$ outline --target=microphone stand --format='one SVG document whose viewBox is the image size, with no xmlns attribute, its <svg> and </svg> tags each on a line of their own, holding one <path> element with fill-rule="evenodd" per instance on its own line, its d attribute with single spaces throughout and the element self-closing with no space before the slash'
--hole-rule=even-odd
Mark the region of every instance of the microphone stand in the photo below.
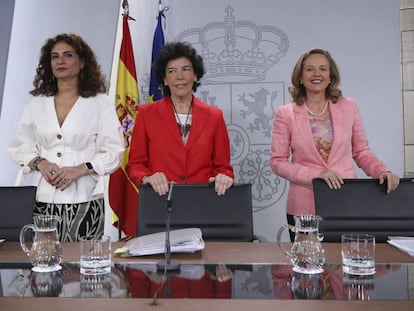
<svg viewBox="0 0 414 311">
<path fill-rule="evenodd" d="M 172 207 L 172 201 L 171 199 L 173 187 L 174 182 L 171 182 L 167 200 L 166 203 L 166 216 L 165 249 L 166 253 L 165 257 L 165 261 L 157 262 L 157 270 L 164 270 L 164 272 L 169 271 L 176 271 L 180 269 L 180 263 L 175 262 L 171 260 L 171 256 L 170 233 L 170 219 Z"/>
</svg>

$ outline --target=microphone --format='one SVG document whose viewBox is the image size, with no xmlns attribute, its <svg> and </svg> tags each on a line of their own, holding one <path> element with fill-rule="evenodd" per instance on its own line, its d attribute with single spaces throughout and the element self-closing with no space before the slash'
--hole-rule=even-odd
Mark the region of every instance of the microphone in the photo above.
<svg viewBox="0 0 414 311">
<path fill-rule="evenodd" d="M 170 233 L 170 219 L 172 207 L 172 198 L 171 200 L 172 195 L 174 182 L 171 182 L 169 191 L 166 203 L 166 219 L 165 242 L 165 260 L 163 261 L 157 262 L 157 270 L 164 270 L 164 272 L 169 271 L 176 271 L 180 269 L 180 264 L 171 260 L 171 256 Z"/>
</svg>

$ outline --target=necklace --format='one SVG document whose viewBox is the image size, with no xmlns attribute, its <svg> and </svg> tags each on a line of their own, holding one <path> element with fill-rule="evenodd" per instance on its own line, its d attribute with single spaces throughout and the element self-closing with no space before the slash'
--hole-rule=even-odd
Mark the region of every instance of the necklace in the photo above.
<svg viewBox="0 0 414 311">
<path fill-rule="evenodd" d="M 174 103 L 172 103 L 174 111 L 175 116 L 177 121 L 178 129 L 179 127 L 180 134 L 182 137 L 186 137 L 189 133 L 191 129 L 191 124 L 188 124 L 189 116 L 191 114 L 193 102 L 191 100 L 191 102 L 184 124 L 181 123 L 181 120 L 178 114 L 175 106 Z"/>
<path fill-rule="evenodd" d="M 327 100 L 324 107 L 321 112 L 317 113 L 312 112 L 306 104 L 305 102 L 305 105 L 307 110 L 311 115 L 316 116 L 320 116 L 324 114 L 328 106 L 328 100 Z"/>
</svg>

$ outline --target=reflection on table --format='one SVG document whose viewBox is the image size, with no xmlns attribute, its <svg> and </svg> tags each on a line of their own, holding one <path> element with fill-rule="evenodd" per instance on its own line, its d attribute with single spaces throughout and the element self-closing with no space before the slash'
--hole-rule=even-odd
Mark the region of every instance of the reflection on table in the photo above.
<svg viewBox="0 0 414 311">
<path fill-rule="evenodd" d="M 44 272 L 33 272 L 26 266 L 19 269 L 9 269 L 15 276 L 3 287 L 3 296 L 31 297 L 84 297 L 127 298 L 212 298 L 247 299 L 305 299 L 328 300 L 414 300 L 409 294 L 414 285 L 409 283 L 409 274 L 414 268 L 414 264 L 386 264 L 376 265 L 376 272 L 374 276 L 360 277 L 344 275 L 341 266 L 336 264 L 326 265 L 323 273 L 307 275 L 293 272 L 291 265 L 241 264 L 229 265 L 205 264 L 182 264 L 180 272 L 173 274 L 165 274 L 157 272 L 155 264 L 136 263 L 114 264 L 110 274 L 94 276 L 84 276 L 79 273 L 79 265 L 75 263 L 64 263 L 62 270 L 48 273 Z"/>
<path fill-rule="evenodd" d="M 384 264 L 380 265 L 376 265 L 376 275 L 359 276 L 344 274 L 340 266 L 336 265 L 326 265 L 323 273 L 317 274 L 302 274 L 291 271 L 288 266 L 279 265 L 271 267 L 274 284 L 275 294 L 277 298 L 284 299 L 310 299 L 333 300 L 362 300 L 366 301 L 371 300 L 411 300 L 407 293 L 409 286 L 407 279 L 408 271 L 412 265 L 390 264 Z M 376 283 L 380 288 L 376 291 Z"/>
</svg>

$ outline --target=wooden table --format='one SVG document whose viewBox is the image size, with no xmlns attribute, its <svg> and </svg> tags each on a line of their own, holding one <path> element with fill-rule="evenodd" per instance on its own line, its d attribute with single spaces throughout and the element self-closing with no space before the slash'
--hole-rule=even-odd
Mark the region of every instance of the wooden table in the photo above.
<svg viewBox="0 0 414 311">
<path fill-rule="evenodd" d="M 359 301 L 321 300 L 254 300 L 222 299 L 160 299 L 159 304 L 155 306 L 151 305 L 152 299 L 115 298 L 111 299 L 101 298 L 33 298 L 1 297 L 0 302 L 0 310 L 11 311 L 24 310 L 28 311 L 35 310 L 45 310 L 68 311 L 97 310 L 103 311 L 110 310 L 180 310 L 184 311 L 191 310 L 235 310 L 239 311 L 248 310 L 297 310 L 316 311 L 333 310 L 337 311 L 348 310 L 357 311 L 361 310 L 368 311 L 372 310 L 387 311 L 414 310 L 414 301 L 375 301 L 363 302 Z M 259 243 L 207 242 L 204 250 L 195 254 L 173 254 L 173 258 L 183 263 L 283 263 L 289 263 L 288 259 L 280 251 L 276 243 Z M 376 244 L 376 263 L 414 263 L 414 258 L 387 244 Z M 0 264 L 28 262 L 28 258 L 21 249 L 17 242 L 6 242 L 0 249 Z M 327 263 L 341 263 L 340 244 L 332 243 L 324 243 Z M 64 261 L 79 262 L 79 243 L 63 243 Z M 162 256 L 152 256 L 128 258 L 124 258 L 114 255 L 113 262 L 156 262 L 164 258 Z M 113 245 L 113 251 L 124 244 L 116 241 Z M 285 243 L 285 247 L 289 248 L 289 243 Z"/>
<path fill-rule="evenodd" d="M 206 242 L 206 246 L 204 250 L 193 254 L 172 254 L 172 259 L 185 263 L 265 263 L 270 264 L 289 263 L 289 261 L 283 254 L 278 247 L 276 243 L 218 242 Z M 386 243 L 376 243 L 376 263 L 414 263 L 414 258 Z M 29 259 L 23 251 L 18 242 L 6 242 L 0 248 L 0 263 L 17 262 L 29 262 Z M 341 245 L 338 243 L 324 243 L 325 255 L 327 263 L 341 263 Z M 80 243 L 63 243 L 63 260 L 69 262 L 79 262 L 80 252 Z M 113 261 L 122 263 L 129 262 L 156 262 L 164 258 L 162 255 L 123 258 L 117 255 L 113 255 Z M 112 251 L 124 245 L 124 242 L 113 242 Z M 291 244 L 286 242 L 283 246 L 289 249 Z"/>
<path fill-rule="evenodd" d="M 155 306 L 151 305 L 151 299 L 123 299 L 119 298 L 115 299 L 95 298 L 22 298 L 6 297 L 0 299 L 0 309 L 6 311 L 46 311 L 50 310 L 57 311 L 115 311 L 119 310 L 126 311 L 162 311 L 166 310 L 189 311 L 202 311 L 206 310 L 223 311 L 250 311 L 254 310 L 267 311 L 275 311 L 279 310 L 288 311 L 369 311 L 410 311 L 414 310 L 414 302 L 394 301 L 396 302 L 384 301 L 361 302 L 308 300 L 241 300 L 209 299 L 167 299 L 159 300 L 159 304 Z"/>
</svg>

